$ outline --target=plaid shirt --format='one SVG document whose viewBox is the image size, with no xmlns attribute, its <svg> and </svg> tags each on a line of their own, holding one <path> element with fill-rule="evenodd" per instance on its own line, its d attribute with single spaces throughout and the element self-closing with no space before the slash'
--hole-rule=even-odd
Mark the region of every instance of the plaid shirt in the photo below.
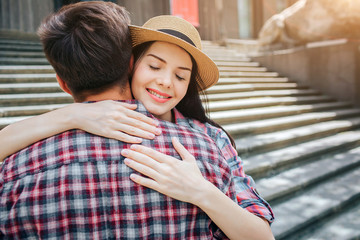
<svg viewBox="0 0 360 240">
<path fill-rule="evenodd" d="M 251 176 L 246 175 L 244 171 L 242 161 L 237 152 L 231 144 L 230 140 L 226 134 L 222 129 L 215 127 L 208 123 L 204 124 L 196 120 L 185 118 L 180 112 L 175 109 L 175 120 L 177 124 L 196 130 L 200 132 L 204 132 L 212 138 L 228 163 L 231 169 L 236 188 L 237 200 L 240 206 L 252 213 L 267 220 L 271 224 L 274 220 L 274 215 L 270 206 L 257 192 L 255 188 L 255 183 Z"/>
<path fill-rule="evenodd" d="M 71 130 L 43 140 L 36 143 L 7 158 L 2 165 L 0 171 L 0 239 L 7 239 L 160 239 L 210 239 L 227 238 L 223 234 L 201 209 L 191 204 L 175 200 L 157 192 L 139 185 L 130 180 L 129 175 L 134 171 L 123 163 L 124 157 L 120 155 L 121 150 L 130 146 L 122 142 L 93 135 L 80 130 Z M 159 122 L 163 134 L 152 141 L 144 140 L 143 144 L 175 157 L 181 159 L 172 147 L 171 137 L 176 136 L 180 141 L 196 158 L 200 169 L 203 175 L 223 192 L 236 202 L 234 184 L 231 180 L 231 172 L 229 167 L 216 145 L 209 136 L 169 122 Z M 142 105 L 138 104 L 138 111 L 151 116 Z"/>
</svg>

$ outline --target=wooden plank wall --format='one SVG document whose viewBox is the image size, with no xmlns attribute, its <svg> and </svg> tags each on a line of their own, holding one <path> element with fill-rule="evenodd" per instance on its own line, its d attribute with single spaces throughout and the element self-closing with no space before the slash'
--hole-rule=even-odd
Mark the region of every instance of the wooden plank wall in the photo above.
<svg viewBox="0 0 360 240">
<path fill-rule="evenodd" d="M 237 12 L 237 0 L 199 0 L 199 19 L 200 25 L 198 29 L 201 36 L 203 40 L 207 40 L 220 41 L 226 38 L 239 38 L 238 10 Z"/>
<path fill-rule="evenodd" d="M 130 13 L 132 24 L 138 25 L 142 25 L 150 18 L 159 15 L 170 14 L 170 7 L 169 0 L 119 0 L 116 2 L 120 5 L 125 7 Z"/>
<path fill-rule="evenodd" d="M 198 30 L 203 40 L 221 40 L 225 38 L 239 38 L 239 29 L 237 7 L 237 0 L 199 0 L 199 19 L 200 25 Z M 136 25 L 141 25 L 147 21 L 151 17 L 164 14 L 170 14 L 170 7 L 169 0 L 118 0 L 117 3 L 122 6 L 123 6 L 130 12 L 132 23 Z"/>
<path fill-rule="evenodd" d="M 226 38 L 239 38 L 239 30 L 237 6 L 237 0 L 199 0 L 199 19 L 200 25 L 198 29 L 203 40 L 207 40 L 220 41 Z M 35 33 L 42 19 L 54 10 L 54 0 L 0 0 L 0 30 L 11 31 L 15 30 L 19 32 L 36 34 Z M 141 25 L 151 17 L 164 14 L 170 14 L 170 0 L 115 0 L 113 1 L 123 6 L 131 13 L 132 24 Z M 263 1 L 261 0 L 252 0 L 255 1 Z"/>
<path fill-rule="evenodd" d="M 0 30 L 7 32 L 17 32 L 30 33 L 34 34 L 35 33 L 43 18 L 53 11 L 54 7 L 53 1 L 35 0 L 0 0 Z"/>
</svg>

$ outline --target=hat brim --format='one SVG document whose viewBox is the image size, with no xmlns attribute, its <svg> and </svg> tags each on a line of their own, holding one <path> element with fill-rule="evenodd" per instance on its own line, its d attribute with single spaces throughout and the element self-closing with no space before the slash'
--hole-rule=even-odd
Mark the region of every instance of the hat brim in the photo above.
<svg viewBox="0 0 360 240">
<path fill-rule="evenodd" d="M 132 46 L 134 47 L 140 44 L 151 41 L 159 41 L 168 42 L 176 45 L 182 48 L 188 52 L 194 59 L 197 64 L 198 72 L 200 79 L 197 80 L 201 89 L 199 90 L 204 90 L 216 84 L 219 78 L 219 73 L 218 69 L 216 65 L 207 55 L 197 48 L 191 44 L 179 38 L 172 35 L 148 28 L 131 25 L 129 26 L 132 39 Z"/>
</svg>

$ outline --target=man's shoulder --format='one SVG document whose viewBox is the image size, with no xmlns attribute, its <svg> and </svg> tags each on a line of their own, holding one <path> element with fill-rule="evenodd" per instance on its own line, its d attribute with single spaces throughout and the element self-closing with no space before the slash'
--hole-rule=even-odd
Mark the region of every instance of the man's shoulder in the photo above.
<svg viewBox="0 0 360 240">
<path fill-rule="evenodd" d="M 58 167 L 65 164 L 69 164 L 75 161 L 85 161 L 100 159 L 105 156 L 119 156 L 121 150 L 122 142 L 94 135 L 81 130 L 70 130 L 41 140 L 11 155 L 4 160 L 0 170 L 0 176 L 10 181 L 30 174 L 34 174 Z"/>
</svg>

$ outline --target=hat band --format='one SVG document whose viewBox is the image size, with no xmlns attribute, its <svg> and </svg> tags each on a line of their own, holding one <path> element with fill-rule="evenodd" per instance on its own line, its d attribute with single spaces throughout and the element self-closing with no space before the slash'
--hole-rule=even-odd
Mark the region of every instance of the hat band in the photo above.
<svg viewBox="0 0 360 240">
<path fill-rule="evenodd" d="M 184 34 L 175 30 L 169 29 L 158 29 L 158 31 L 160 31 L 176 37 L 181 39 L 187 42 L 195 47 L 196 47 L 196 46 L 191 39 Z"/>
</svg>

